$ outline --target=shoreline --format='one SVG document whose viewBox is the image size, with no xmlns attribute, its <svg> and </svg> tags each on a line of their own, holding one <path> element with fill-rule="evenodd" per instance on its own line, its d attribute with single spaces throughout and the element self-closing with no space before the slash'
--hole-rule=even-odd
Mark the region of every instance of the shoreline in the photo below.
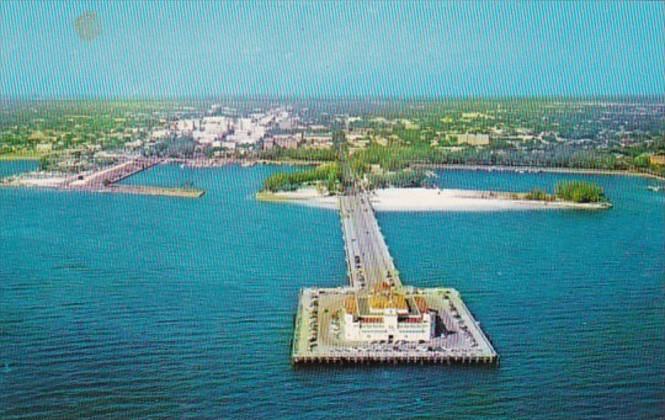
<svg viewBox="0 0 665 420">
<path fill-rule="evenodd" d="M 258 165 L 292 166 L 319 166 L 327 162 L 321 161 L 280 160 L 254 159 L 224 158 L 200 158 L 190 159 L 168 158 L 162 163 L 167 164 L 184 165 L 182 166 L 189 168 L 210 168 L 227 166 L 232 165 L 238 165 L 244 167 L 250 167 Z"/>
<path fill-rule="evenodd" d="M 470 171 L 501 172 L 547 173 L 582 174 L 596 175 L 619 176 L 629 176 L 650 178 L 665 181 L 665 176 L 650 173 L 627 170 L 599 169 L 587 168 L 566 168 L 550 167 L 528 166 L 487 165 L 446 164 L 412 164 L 411 168 L 450 170 L 466 170 Z"/>
<path fill-rule="evenodd" d="M 570 174 L 581 174 L 615 176 L 630 176 L 654 179 L 665 181 L 665 176 L 651 173 L 628 170 L 581 168 L 572 168 L 528 166 L 486 165 L 446 164 L 422 164 L 416 163 L 409 166 L 413 169 L 461 170 L 493 172 L 555 173 Z M 224 158 L 220 159 L 213 158 L 205 159 L 168 159 L 165 163 L 183 164 L 187 167 L 196 168 L 219 167 L 234 164 L 247 167 L 258 165 L 293 166 L 319 166 L 330 162 L 327 161 L 316 161 L 287 159 L 281 160 L 257 159 Z"/>
<path fill-rule="evenodd" d="M 460 170 L 494 172 L 543 173 L 580 174 L 616 176 L 628 176 L 650 178 L 665 181 L 665 176 L 651 173 L 631 170 L 550 167 L 528 166 L 449 164 L 413 163 L 410 167 L 416 169 Z M 201 158 L 193 159 L 165 158 L 162 164 L 170 164 L 183 165 L 189 168 L 211 168 L 232 165 L 239 165 L 245 167 L 260 165 L 291 166 L 318 166 L 330 162 L 324 161 L 296 160 L 290 159 L 279 160 L 259 159 L 225 158 Z M 26 155 L 0 155 L 0 161 L 27 161 L 34 162 L 39 160 L 42 156 Z"/>
<path fill-rule="evenodd" d="M 527 200 L 519 197 L 519 193 L 453 189 L 407 188 L 387 188 L 371 191 L 370 200 L 373 208 L 378 212 L 406 211 L 413 212 L 475 212 L 498 211 L 533 210 L 604 210 L 612 207 L 612 203 L 579 203 L 557 200 L 553 201 L 535 200 Z M 256 199 L 264 202 L 287 203 L 334 210 L 338 208 L 338 196 L 322 195 L 313 186 L 289 192 L 267 192 L 263 191 L 256 194 Z"/>
</svg>

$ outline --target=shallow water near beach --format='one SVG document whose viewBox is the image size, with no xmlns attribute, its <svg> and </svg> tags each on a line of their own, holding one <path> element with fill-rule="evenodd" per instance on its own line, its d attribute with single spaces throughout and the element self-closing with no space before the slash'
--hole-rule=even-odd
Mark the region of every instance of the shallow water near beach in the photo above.
<svg viewBox="0 0 665 420">
<path fill-rule="evenodd" d="M 601 417 L 652 418 L 662 415 L 665 386 L 665 290 L 665 195 L 646 188 L 663 182 L 636 177 L 501 173 L 458 171 L 438 172 L 441 187 L 522 191 L 537 187 L 551 190 L 559 179 L 590 179 L 602 185 L 615 207 L 607 211 L 521 211 L 482 213 L 379 213 L 378 219 L 404 283 L 422 286 L 449 286 L 458 289 L 502 357 L 499 367 L 398 366 L 293 368 L 288 361 L 293 317 L 300 287 L 346 284 L 343 245 L 338 215 L 332 210 L 257 202 L 253 196 L 274 167 L 191 169 L 165 165 L 128 179 L 126 183 L 176 186 L 192 184 L 208 192 L 199 200 L 7 188 L 0 191 L 0 417 L 158 416 L 247 417 L 253 418 L 338 416 L 343 417 L 551 417 L 551 413 Z M 0 162 L 0 176 L 28 170 L 35 164 Z"/>
</svg>

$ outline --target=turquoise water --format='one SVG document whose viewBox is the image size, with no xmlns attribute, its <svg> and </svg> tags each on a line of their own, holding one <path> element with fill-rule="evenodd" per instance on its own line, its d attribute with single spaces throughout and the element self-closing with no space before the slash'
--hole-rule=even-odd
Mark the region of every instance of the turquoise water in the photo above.
<svg viewBox="0 0 665 420">
<path fill-rule="evenodd" d="M 0 161 L 0 178 L 24 172 L 32 171 L 38 169 L 38 162 L 31 160 L 19 160 L 15 161 Z"/>
<path fill-rule="evenodd" d="M 663 413 L 665 394 L 665 195 L 646 190 L 655 181 L 628 177 L 589 177 L 603 185 L 616 207 L 607 212 L 544 212 L 379 214 L 378 218 L 404 281 L 423 286 L 447 285 L 458 288 L 503 357 L 499 367 L 390 366 L 294 369 L 289 363 L 289 344 L 299 288 L 312 285 L 332 286 L 346 283 L 343 246 L 337 213 L 332 211 L 257 202 L 252 197 L 271 167 L 201 169 L 195 170 L 169 166 L 143 173 L 126 182 L 177 185 L 190 182 L 209 191 L 201 200 L 6 189 L 0 192 L 0 417 L 45 416 L 88 416 L 133 417 L 147 415 L 178 417 L 397 417 L 598 417 L 655 418 Z M 541 174 L 491 174 L 458 171 L 442 173 L 439 182 L 448 187 L 527 190 L 535 185 L 551 188 L 558 179 L 581 177 Z M 26 170 L 17 163 L 0 163 L 0 174 Z"/>
</svg>

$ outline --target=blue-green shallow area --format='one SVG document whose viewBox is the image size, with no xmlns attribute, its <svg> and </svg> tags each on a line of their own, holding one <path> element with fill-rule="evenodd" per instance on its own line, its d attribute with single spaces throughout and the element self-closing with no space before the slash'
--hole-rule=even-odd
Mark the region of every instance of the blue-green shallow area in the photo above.
<svg viewBox="0 0 665 420">
<path fill-rule="evenodd" d="M 379 214 L 379 221 L 405 283 L 427 286 L 449 285 L 459 290 L 502 356 L 500 367 L 391 366 L 293 369 L 289 362 L 289 342 L 300 287 L 344 285 L 346 269 L 337 212 L 254 201 L 254 194 L 273 167 L 193 169 L 165 166 L 140 174 L 126 182 L 171 185 L 190 182 L 208 192 L 199 200 L 160 197 L 7 189 L 0 192 L 0 417 L 41 416 L 181 416 L 266 418 L 285 417 L 507 417 L 658 417 L 662 412 L 665 389 L 665 318 L 665 196 L 645 189 L 655 181 L 628 177 L 591 177 L 604 186 L 615 207 L 603 212 L 538 211 L 534 212 Z M 527 190 L 534 185 L 552 188 L 557 179 L 581 176 L 468 172 L 441 173 L 440 182 L 447 187 Z"/>
<path fill-rule="evenodd" d="M 10 161 L 0 161 L 0 178 L 6 177 L 18 174 L 25 172 L 37 170 L 39 165 L 38 161 L 30 160 L 14 160 Z"/>
</svg>

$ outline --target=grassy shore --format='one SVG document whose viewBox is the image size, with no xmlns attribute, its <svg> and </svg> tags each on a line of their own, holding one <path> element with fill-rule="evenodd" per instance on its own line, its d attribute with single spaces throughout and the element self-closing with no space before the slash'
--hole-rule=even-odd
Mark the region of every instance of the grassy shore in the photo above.
<svg viewBox="0 0 665 420">
<path fill-rule="evenodd" d="M 4 155 L 0 155 L 0 161 L 18 161 L 22 160 L 31 161 L 38 161 L 44 155 L 36 154 L 2 154 Z"/>
</svg>

